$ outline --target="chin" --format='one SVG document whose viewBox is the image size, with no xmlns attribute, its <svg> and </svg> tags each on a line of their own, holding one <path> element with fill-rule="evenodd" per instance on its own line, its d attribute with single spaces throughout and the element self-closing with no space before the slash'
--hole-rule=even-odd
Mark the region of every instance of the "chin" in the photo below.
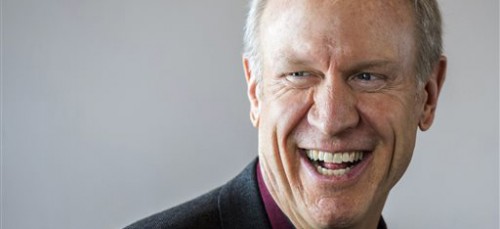
<svg viewBox="0 0 500 229">
<path fill-rule="evenodd" d="M 311 225 L 315 228 L 338 228 L 351 227 L 357 225 L 359 225 L 366 214 L 366 210 L 360 209 L 361 206 L 354 203 L 338 203 L 338 201 L 332 200 L 326 200 L 321 202 L 319 207 L 318 205 L 309 210 L 311 217 Z"/>
<path fill-rule="evenodd" d="M 306 227 L 300 226 L 303 228 L 365 228 L 367 224 L 368 226 L 379 220 L 381 210 L 383 207 L 378 200 L 374 202 L 372 197 L 376 196 L 369 192 L 364 196 L 352 195 L 342 192 L 326 198 L 313 199 L 305 200 L 309 203 L 307 208 L 299 209 L 299 214 L 303 215 L 307 222 Z"/>
</svg>

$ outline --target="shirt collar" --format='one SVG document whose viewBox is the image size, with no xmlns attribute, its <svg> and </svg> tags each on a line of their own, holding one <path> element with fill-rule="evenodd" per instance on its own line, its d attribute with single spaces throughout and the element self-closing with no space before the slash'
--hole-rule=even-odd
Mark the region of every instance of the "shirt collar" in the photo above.
<svg viewBox="0 0 500 229">
<path fill-rule="evenodd" d="M 266 213 L 271 224 L 272 228 L 278 229 L 294 229 L 294 227 L 284 213 L 283 213 L 274 200 L 268 190 L 263 179 L 259 164 L 258 162 L 256 170 L 258 183 L 260 195 L 265 207 Z"/>
</svg>

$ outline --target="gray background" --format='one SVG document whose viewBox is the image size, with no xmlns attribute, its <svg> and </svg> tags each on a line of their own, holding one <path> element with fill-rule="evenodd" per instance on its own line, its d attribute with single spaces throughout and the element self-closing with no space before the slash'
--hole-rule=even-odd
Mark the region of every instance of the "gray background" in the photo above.
<svg viewBox="0 0 500 229">
<path fill-rule="evenodd" d="M 194 197 L 222 184 L 238 173 L 256 154 L 257 138 L 248 118 L 249 106 L 240 59 L 242 30 L 247 3 L 242 0 L 207 1 L 113 0 L 3 0 L 2 5 L 2 83 L 2 112 L 1 229 L 35 228 L 119 228 L 143 217 Z M 498 0 L 469 1 L 441 0 L 445 23 L 445 47 L 449 60 L 448 78 L 442 94 L 435 124 L 428 132 L 420 133 L 412 164 L 404 178 L 393 191 L 383 213 L 392 228 L 498 228 L 499 182 L 498 172 L 499 50 Z"/>
</svg>

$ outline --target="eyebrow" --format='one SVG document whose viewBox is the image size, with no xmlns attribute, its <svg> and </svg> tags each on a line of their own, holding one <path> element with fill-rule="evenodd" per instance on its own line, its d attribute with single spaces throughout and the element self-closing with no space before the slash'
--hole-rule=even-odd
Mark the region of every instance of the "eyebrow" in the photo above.
<svg viewBox="0 0 500 229">
<path fill-rule="evenodd" d="M 395 65 L 394 61 L 386 60 L 371 60 L 367 61 L 362 61 L 351 66 L 350 67 L 350 68 L 359 69 L 364 69 L 378 67 L 390 66 Z"/>
<path fill-rule="evenodd" d="M 341 71 L 348 72 L 354 72 L 365 69 L 381 68 L 385 68 L 391 71 L 397 68 L 398 65 L 394 61 L 383 59 L 379 59 L 377 60 L 373 60 L 363 61 L 353 64 L 349 66 L 344 69 L 341 69 Z"/>
<path fill-rule="evenodd" d="M 315 61 L 305 58 L 297 58 L 296 56 L 292 56 L 280 55 L 276 60 L 281 63 L 282 67 L 283 65 L 302 66 L 315 66 L 322 65 L 325 63 L 319 63 Z"/>
<path fill-rule="evenodd" d="M 395 61 L 393 61 L 385 59 L 373 59 L 375 60 L 360 61 L 356 63 L 343 67 L 339 70 L 348 72 L 355 71 L 362 69 L 368 69 L 380 67 L 383 67 L 391 69 L 391 70 L 397 67 L 397 65 Z M 281 59 L 282 58 L 280 62 L 288 65 L 300 65 L 307 66 L 315 65 L 319 64 L 315 62 L 307 59 L 290 57 L 291 56 L 281 56 Z"/>
</svg>

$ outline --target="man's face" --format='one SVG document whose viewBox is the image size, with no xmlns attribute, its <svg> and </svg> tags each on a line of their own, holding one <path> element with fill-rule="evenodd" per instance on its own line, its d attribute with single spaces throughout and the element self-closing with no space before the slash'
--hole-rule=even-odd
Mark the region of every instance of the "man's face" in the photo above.
<svg viewBox="0 0 500 229">
<path fill-rule="evenodd" d="M 267 5 L 261 22 L 260 47 L 263 78 L 259 83 L 251 73 L 251 69 L 246 69 L 254 125 L 259 129 L 259 156 L 265 182 L 280 207 L 296 226 L 303 228 L 315 228 L 341 226 L 354 226 L 362 229 L 377 223 L 389 191 L 400 178 L 409 164 L 414 146 L 417 126 L 425 120 L 432 122 L 434 110 L 428 107 L 428 87 L 418 87 L 415 75 L 415 54 L 414 24 L 410 6 L 404 1 L 355 0 L 351 1 L 319 0 L 272 0 Z"/>
</svg>

